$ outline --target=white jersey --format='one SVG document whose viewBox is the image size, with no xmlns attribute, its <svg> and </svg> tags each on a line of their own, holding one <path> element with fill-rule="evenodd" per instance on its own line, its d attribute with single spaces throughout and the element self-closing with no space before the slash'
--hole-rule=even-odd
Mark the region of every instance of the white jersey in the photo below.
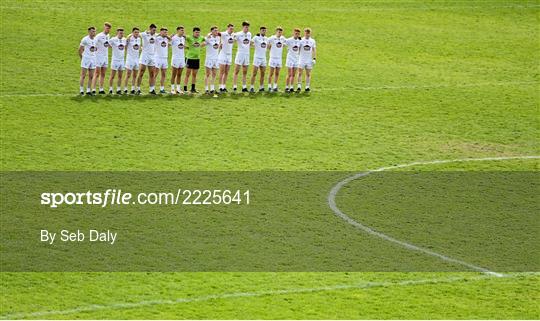
<svg viewBox="0 0 540 321">
<path fill-rule="evenodd" d="M 108 58 L 108 52 L 110 36 L 109 35 L 104 33 L 105 32 L 101 32 L 95 37 L 97 45 L 97 56 L 105 58 Z"/>
<path fill-rule="evenodd" d="M 146 31 L 145 31 L 141 33 L 140 34 L 143 41 L 143 47 L 142 51 L 143 55 L 152 56 L 154 56 L 156 39 L 157 35 L 154 33 L 153 35 Z"/>
<path fill-rule="evenodd" d="M 285 44 L 288 48 L 287 57 L 287 59 L 298 59 L 300 48 L 301 40 L 300 38 L 294 39 L 296 38 L 292 37 L 286 40 Z"/>
<path fill-rule="evenodd" d="M 88 35 L 81 39 L 81 41 L 80 46 L 84 47 L 84 51 L 83 52 L 82 57 L 86 59 L 93 59 L 96 57 L 97 43 L 95 37 L 93 39 L 88 36 Z"/>
<path fill-rule="evenodd" d="M 139 55 L 141 44 L 141 37 L 136 38 L 132 36 L 127 40 L 127 59 L 139 60 Z"/>
<path fill-rule="evenodd" d="M 221 41 L 219 36 L 213 37 L 215 36 L 210 35 L 205 38 L 206 44 L 206 59 L 217 59 L 218 57 L 220 41 Z"/>
<path fill-rule="evenodd" d="M 172 58 L 176 60 L 184 60 L 185 58 L 185 51 L 184 53 L 185 47 L 185 37 L 183 36 L 174 35 L 171 40 L 172 54 Z"/>
<path fill-rule="evenodd" d="M 268 45 L 268 38 L 265 36 L 260 35 L 256 35 L 252 40 L 255 46 L 255 49 L 254 58 L 266 58 L 266 53 Z"/>
<path fill-rule="evenodd" d="M 303 38 L 300 43 L 300 60 L 303 61 L 311 61 L 312 59 L 313 51 L 316 47 L 316 41 L 312 38 L 306 39 L 308 38 Z"/>
<path fill-rule="evenodd" d="M 238 45 L 238 49 L 237 54 L 249 54 L 250 50 L 251 38 L 251 33 L 249 32 L 245 33 L 243 31 L 236 33 L 236 40 Z"/>
<path fill-rule="evenodd" d="M 268 42 L 271 46 L 270 51 L 270 57 L 276 59 L 281 59 L 284 45 L 285 45 L 286 39 L 284 36 L 276 37 L 278 36 L 274 35 L 269 38 Z"/>
<path fill-rule="evenodd" d="M 156 37 L 155 56 L 155 57 L 160 58 L 168 58 L 168 53 L 169 41 L 168 37 L 159 35 Z"/>
<path fill-rule="evenodd" d="M 112 60 L 115 61 L 124 61 L 126 42 L 127 44 L 126 38 L 122 38 L 114 37 L 109 40 L 110 45 L 112 48 Z"/>
<path fill-rule="evenodd" d="M 224 32 L 222 33 L 221 34 L 221 43 L 222 49 L 221 47 L 220 55 L 232 55 L 233 47 L 235 39 L 235 33 L 233 33 L 229 34 L 228 32 Z"/>
</svg>

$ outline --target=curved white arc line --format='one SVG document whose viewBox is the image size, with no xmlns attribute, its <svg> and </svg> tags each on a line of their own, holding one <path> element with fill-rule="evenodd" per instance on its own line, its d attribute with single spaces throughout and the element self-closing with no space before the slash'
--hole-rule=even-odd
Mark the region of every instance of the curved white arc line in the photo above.
<svg viewBox="0 0 540 321">
<path fill-rule="evenodd" d="M 385 171 L 394 169 L 410 167 L 421 165 L 441 164 L 461 162 L 482 161 L 493 161 L 519 159 L 540 159 L 540 156 L 511 156 L 507 157 L 466 158 L 462 159 L 423 161 L 384 167 L 359 173 L 346 178 L 335 185 L 330 191 L 328 195 L 328 204 L 330 208 L 337 216 L 345 221 L 349 224 L 369 234 L 399 245 L 407 249 L 420 252 L 438 258 L 447 262 L 458 264 L 469 268 L 478 271 L 496 276 L 503 276 L 503 274 L 491 271 L 485 268 L 453 258 L 444 255 L 395 238 L 375 230 L 361 223 L 356 221 L 341 211 L 338 207 L 335 200 L 337 194 L 344 186 L 355 180 L 369 175 L 373 173 Z"/>
</svg>

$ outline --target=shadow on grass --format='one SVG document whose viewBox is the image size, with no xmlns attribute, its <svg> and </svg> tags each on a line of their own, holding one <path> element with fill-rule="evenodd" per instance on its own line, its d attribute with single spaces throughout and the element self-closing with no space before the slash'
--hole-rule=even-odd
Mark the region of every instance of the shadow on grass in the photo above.
<svg viewBox="0 0 540 321">
<path fill-rule="evenodd" d="M 190 100 L 194 99 L 209 100 L 219 99 L 220 100 L 231 99 L 235 100 L 244 99 L 250 99 L 254 100 L 259 99 L 270 99 L 280 97 L 288 99 L 297 99 L 309 97 L 312 93 L 300 92 L 302 93 L 271 92 L 264 91 L 266 92 L 248 93 L 230 93 L 213 95 L 204 93 L 176 95 L 166 94 L 159 94 L 155 95 L 147 94 L 138 95 L 128 94 L 124 94 L 120 95 L 116 94 L 106 94 L 89 96 L 87 95 L 82 96 L 80 95 L 70 97 L 71 100 L 79 103 L 88 102 L 94 102 L 105 101 L 109 102 L 118 101 L 129 101 L 133 102 L 142 101 L 146 102 L 153 100 L 157 101 L 162 100 L 170 101 L 179 100 Z"/>
</svg>

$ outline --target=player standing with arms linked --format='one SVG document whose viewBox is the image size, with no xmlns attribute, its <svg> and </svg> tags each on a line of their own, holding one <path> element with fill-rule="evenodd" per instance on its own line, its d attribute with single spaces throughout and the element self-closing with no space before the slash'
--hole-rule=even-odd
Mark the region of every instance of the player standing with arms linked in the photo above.
<svg viewBox="0 0 540 321">
<path fill-rule="evenodd" d="M 117 89 L 116 93 L 120 95 L 122 93 L 121 88 L 123 72 L 125 69 L 125 50 L 127 42 L 125 38 L 123 37 L 124 33 L 124 28 L 118 28 L 116 36 L 110 39 L 109 42 L 112 49 L 111 74 L 109 81 L 109 93 L 112 94 L 113 90 L 114 79 L 117 72 L 118 74 Z M 127 86 L 124 91 L 127 93 Z"/>
<path fill-rule="evenodd" d="M 137 75 L 139 68 L 139 56 L 141 48 L 141 42 L 140 31 L 138 27 L 134 27 L 131 34 L 127 38 L 126 43 L 127 49 L 127 53 L 126 64 L 127 74 L 124 85 L 125 91 L 127 91 L 128 83 L 131 77 L 131 94 L 135 94 L 135 90 Z"/>
<path fill-rule="evenodd" d="M 276 34 L 269 38 L 268 43 L 270 54 L 270 60 L 269 62 L 270 72 L 268 80 L 268 91 L 278 92 L 278 83 L 280 71 L 282 67 L 282 53 L 284 45 L 285 45 L 286 39 L 283 35 L 283 31 L 282 27 L 276 27 Z M 273 76 L 275 76 L 273 87 L 272 84 Z"/>
<path fill-rule="evenodd" d="M 168 51 L 169 46 L 170 38 L 167 33 L 168 33 L 168 29 L 165 27 L 160 28 L 160 34 L 156 38 L 156 51 L 155 55 L 156 61 L 156 74 L 159 69 L 161 75 L 160 80 L 160 93 L 164 94 L 166 93 L 165 89 L 165 85 L 166 75 L 168 67 Z M 157 73 L 156 76 L 157 79 Z M 154 82 L 155 85 L 155 79 Z"/>
<path fill-rule="evenodd" d="M 208 94 L 208 93 L 213 94 L 215 93 L 215 81 L 217 73 L 219 66 L 218 60 L 218 56 L 221 40 L 219 35 L 219 31 L 217 26 L 212 26 L 208 35 L 205 40 L 206 44 L 205 71 L 205 93 Z M 210 92 L 209 89 L 209 82 L 210 84 Z"/>
<path fill-rule="evenodd" d="M 156 72 L 155 65 L 155 55 L 156 31 L 157 28 L 155 24 L 151 24 L 148 29 L 140 34 L 143 41 L 142 49 L 142 53 L 140 59 L 139 68 L 139 74 L 137 80 L 137 94 L 141 94 L 140 88 L 145 71 L 148 67 L 149 75 L 149 90 L 150 94 L 155 94 L 155 76 Z"/>
<path fill-rule="evenodd" d="M 301 41 L 300 46 L 300 51 L 298 75 L 298 88 L 301 88 L 302 76 L 302 72 L 304 69 L 306 73 L 305 80 L 305 91 L 309 93 L 310 89 L 311 71 L 316 62 L 316 44 L 315 40 L 311 36 L 311 28 L 305 28 L 304 33 L 304 37 Z"/>
<path fill-rule="evenodd" d="M 260 70 L 260 81 L 259 92 L 264 92 L 264 82 L 265 74 L 267 63 L 266 55 L 268 48 L 268 39 L 266 36 L 266 32 L 267 28 L 261 25 L 260 29 L 260 33 L 253 37 L 252 43 L 255 48 L 254 52 L 253 67 L 251 81 L 251 87 L 250 92 L 253 93 L 255 92 L 254 88 L 254 84 L 256 79 L 257 71 Z"/>
<path fill-rule="evenodd" d="M 96 46 L 97 44 L 95 39 L 96 31 L 95 27 L 92 26 L 87 29 L 88 35 L 82 38 L 78 51 L 79 56 L 81 60 L 80 88 L 80 95 L 84 95 L 84 84 L 87 73 L 88 73 L 87 90 L 86 95 L 92 95 L 93 85 L 93 79 L 94 73 L 96 66 L 96 55 L 95 53 L 97 49 Z"/>
<path fill-rule="evenodd" d="M 288 73 L 286 83 L 286 92 L 294 93 L 294 82 L 297 71 L 299 64 L 299 54 L 301 41 L 300 34 L 300 29 L 296 28 L 293 31 L 293 37 L 287 39 L 285 43 L 288 49 L 286 60 L 286 65 L 288 69 Z M 298 87 L 297 91 L 300 92 L 301 88 Z"/>
<path fill-rule="evenodd" d="M 221 49 L 218 56 L 219 68 L 219 73 L 220 93 L 227 93 L 226 84 L 230 67 L 232 63 L 232 54 L 234 42 L 235 41 L 234 24 L 228 23 L 226 32 L 220 33 L 221 41 L 220 47 Z"/>
<path fill-rule="evenodd" d="M 187 48 L 188 46 L 187 58 L 186 67 L 187 65 L 187 70 L 184 82 L 184 91 L 187 92 L 187 87 L 189 80 L 190 75 L 192 77 L 190 93 L 198 93 L 196 86 L 197 74 L 200 67 L 200 49 L 205 46 L 204 38 L 200 34 L 200 27 L 193 27 L 193 35 L 186 38 Z"/>
<path fill-rule="evenodd" d="M 185 45 L 184 27 L 179 25 L 176 29 L 176 34 L 172 36 L 171 40 L 172 54 L 172 58 L 171 63 L 172 67 L 171 88 L 171 94 L 183 94 L 183 91 L 181 89 L 181 79 L 183 70 L 185 66 L 185 55 L 184 51 Z M 175 89 L 175 84 L 176 86 L 176 92 Z"/>
<path fill-rule="evenodd" d="M 94 76 L 93 82 L 94 94 L 95 92 L 96 83 L 99 77 L 99 94 L 105 94 L 104 88 L 104 84 L 108 62 L 109 39 L 110 39 L 109 33 L 111 28 L 111 24 L 105 21 L 104 26 L 104 30 L 96 36 L 97 47 L 96 58 L 96 70 Z"/>
<path fill-rule="evenodd" d="M 241 68 L 242 70 L 242 92 L 247 92 L 247 75 L 248 67 L 250 63 L 250 58 L 251 34 L 249 31 L 250 22 L 244 21 L 242 24 L 242 31 L 236 33 L 236 41 L 238 45 L 235 61 L 235 66 L 233 80 L 233 91 L 237 91 L 237 83 L 238 75 Z"/>
</svg>

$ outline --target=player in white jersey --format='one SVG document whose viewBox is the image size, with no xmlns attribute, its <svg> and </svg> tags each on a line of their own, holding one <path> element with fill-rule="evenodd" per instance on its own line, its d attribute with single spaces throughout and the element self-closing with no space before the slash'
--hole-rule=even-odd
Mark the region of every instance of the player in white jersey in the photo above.
<svg viewBox="0 0 540 321">
<path fill-rule="evenodd" d="M 304 69 L 306 73 L 305 80 L 305 91 L 309 93 L 310 89 L 311 71 L 316 62 L 316 42 L 311 36 L 311 28 L 305 28 L 304 33 L 304 37 L 301 41 L 300 47 L 300 51 L 298 75 L 298 88 L 301 88 L 302 76 L 302 72 Z"/>
<path fill-rule="evenodd" d="M 155 24 L 151 24 L 148 29 L 140 34 L 143 42 L 142 47 L 142 53 L 140 59 L 139 68 L 139 72 L 137 80 L 137 90 L 136 94 L 141 94 L 140 88 L 144 74 L 147 68 L 149 72 L 149 87 L 150 94 L 155 94 L 155 80 L 157 72 L 155 66 L 155 57 L 156 31 L 157 27 Z"/>
<path fill-rule="evenodd" d="M 288 69 L 288 73 L 286 81 L 286 92 L 294 92 L 294 83 L 295 77 L 297 73 L 297 69 L 299 64 L 299 55 L 301 39 L 300 36 L 300 29 L 296 28 L 293 31 L 293 37 L 287 39 L 285 43 L 288 49 L 286 60 L 286 65 Z M 300 91 L 300 88 L 297 89 Z"/>
<path fill-rule="evenodd" d="M 106 94 L 103 88 L 108 64 L 109 39 L 110 39 L 109 33 L 111 28 L 111 24 L 107 22 L 104 25 L 104 30 L 96 36 L 97 47 L 96 56 L 96 70 L 93 81 L 94 89 L 96 84 L 98 77 L 99 79 L 99 94 Z"/>
<path fill-rule="evenodd" d="M 118 28 L 117 31 L 116 36 L 110 39 L 109 42 L 112 49 L 111 71 L 111 75 L 109 81 L 109 94 L 113 94 L 113 86 L 116 73 L 118 73 L 117 88 L 116 94 L 122 94 L 121 86 L 122 82 L 123 71 L 125 70 L 125 54 L 127 42 L 126 38 L 124 38 L 124 28 Z M 126 90 L 127 94 L 127 87 Z"/>
<path fill-rule="evenodd" d="M 176 29 L 176 34 L 172 36 L 171 40 L 172 54 L 172 58 L 171 63 L 172 67 L 171 88 L 171 94 L 183 94 L 183 91 L 181 89 L 181 79 L 183 70 L 185 66 L 185 51 L 186 39 L 184 35 L 184 27 L 179 25 Z"/>
<path fill-rule="evenodd" d="M 231 64 L 232 64 L 232 54 L 234 42 L 235 41 L 234 24 L 228 23 L 226 32 L 220 33 L 221 41 L 220 50 L 218 58 L 220 72 L 219 73 L 220 93 L 227 92 L 226 85 L 227 80 Z"/>
<path fill-rule="evenodd" d="M 268 39 L 266 36 L 267 27 L 261 26 L 260 31 L 252 40 L 252 44 L 255 48 L 254 52 L 253 67 L 251 79 L 251 85 L 250 92 L 253 93 L 255 92 L 254 85 L 256 78 L 258 70 L 260 70 L 260 81 L 259 92 L 264 92 L 264 80 L 267 63 L 266 55 L 268 48 Z"/>
<path fill-rule="evenodd" d="M 141 42 L 140 31 L 138 27 L 134 27 L 130 36 L 129 35 L 126 41 L 127 51 L 126 65 L 127 73 L 125 80 L 124 86 L 125 92 L 127 89 L 129 81 L 131 77 L 131 94 L 135 94 L 135 90 L 137 75 L 139 67 L 139 56 L 141 49 Z"/>
<path fill-rule="evenodd" d="M 160 72 L 161 75 L 160 80 L 160 93 L 162 94 L 166 93 L 165 89 L 165 85 L 166 75 L 168 67 L 168 54 L 170 41 L 170 37 L 168 35 L 168 30 L 165 26 L 160 29 L 160 34 L 156 37 L 155 56 L 156 67 Z"/>
<path fill-rule="evenodd" d="M 217 73 L 219 66 L 218 61 L 218 57 L 221 40 L 219 35 L 219 31 L 217 26 L 212 26 L 210 30 L 210 34 L 208 34 L 205 40 L 206 44 L 205 71 L 205 93 L 215 94 L 215 81 Z"/>
<path fill-rule="evenodd" d="M 88 73 L 87 90 L 86 95 L 92 95 L 93 85 L 93 81 L 94 71 L 96 67 L 96 59 L 95 55 L 96 47 L 96 42 L 95 38 L 96 32 L 95 27 L 90 27 L 86 30 L 88 31 L 88 35 L 82 38 L 78 51 L 79 56 L 81 60 L 80 88 L 80 94 L 84 96 L 84 84 L 87 73 Z"/>
<path fill-rule="evenodd" d="M 268 90 L 276 92 L 278 91 L 278 82 L 281 66 L 282 68 L 282 54 L 286 39 L 283 35 L 283 27 L 276 27 L 276 34 L 270 37 L 268 41 L 268 45 L 270 53 L 270 58 L 269 63 L 270 71 L 268 79 Z M 274 82 L 271 81 L 275 75 Z"/>
<path fill-rule="evenodd" d="M 238 74 L 242 68 L 242 84 L 243 82 L 242 92 L 247 92 L 247 72 L 250 61 L 251 32 L 250 34 L 249 29 L 250 23 L 245 20 L 242 24 L 242 31 L 236 33 L 236 40 L 238 47 L 235 60 L 235 66 L 233 80 L 233 91 L 237 91 L 237 86 Z"/>
</svg>

